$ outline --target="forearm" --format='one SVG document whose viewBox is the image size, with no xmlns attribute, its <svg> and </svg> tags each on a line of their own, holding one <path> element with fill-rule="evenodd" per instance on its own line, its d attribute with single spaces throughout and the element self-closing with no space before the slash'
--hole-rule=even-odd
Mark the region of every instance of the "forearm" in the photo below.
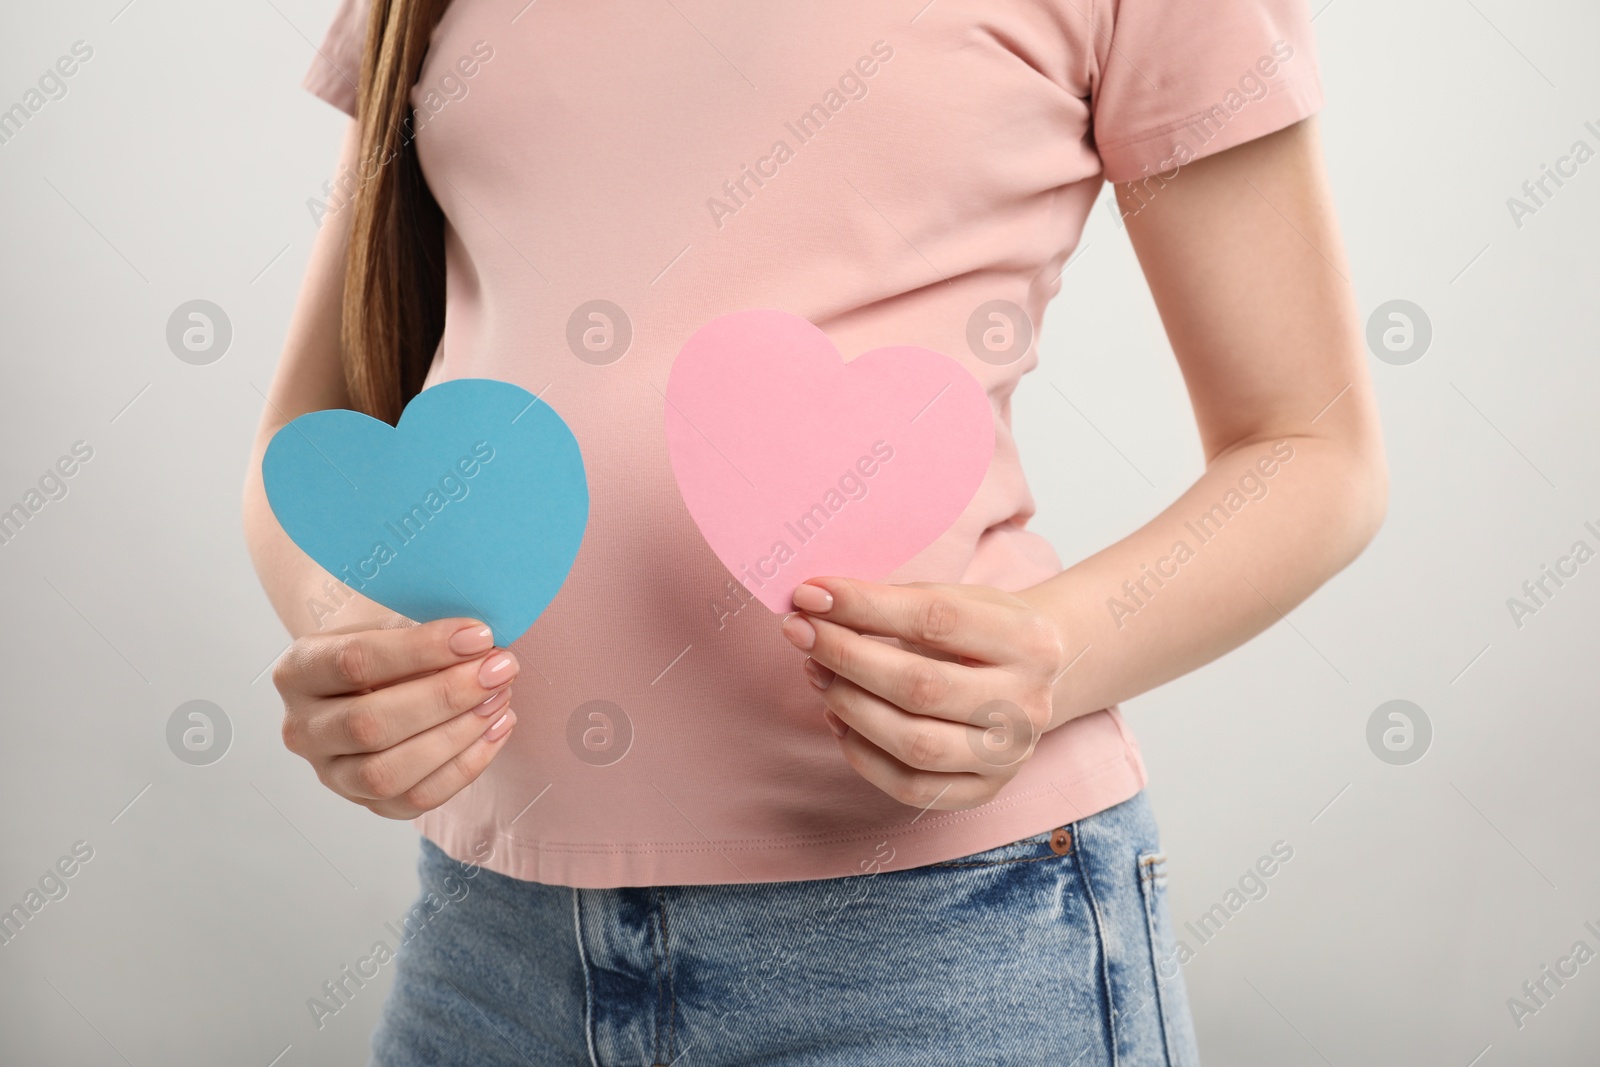
<svg viewBox="0 0 1600 1067">
<path fill-rule="evenodd" d="M 1071 665 L 1055 683 L 1053 726 L 1135 696 L 1182 675 L 1234 649 L 1274 623 L 1355 558 L 1373 536 L 1382 520 L 1387 487 L 1382 460 L 1337 438 L 1289 436 L 1235 446 L 1218 455 L 1189 490 L 1141 529 L 1021 595 L 1057 623 Z"/>
<path fill-rule="evenodd" d="M 242 500 L 245 540 L 261 585 L 291 637 L 367 624 L 375 627 L 395 613 L 335 580 L 288 537 L 270 510 L 260 475 L 261 448 L 255 449 L 246 478 Z"/>
</svg>

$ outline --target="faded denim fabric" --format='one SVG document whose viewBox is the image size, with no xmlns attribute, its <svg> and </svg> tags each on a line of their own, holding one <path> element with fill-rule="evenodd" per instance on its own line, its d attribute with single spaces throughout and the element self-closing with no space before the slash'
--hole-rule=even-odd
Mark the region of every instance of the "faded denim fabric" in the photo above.
<svg viewBox="0 0 1600 1067">
<path fill-rule="evenodd" d="M 398 953 L 396 981 L 373 1039 L 373 1065 L 567 1066 L 770 1064 L 815 1067 L 951 1064 L 1048 1064 L 1054 1067 L 1194 1067 L 1199 1063 L 1181 973 L 1158 981 L 1157 959 L 1171 956 L 1175 941 L 1165 899 L 1166 865 L 1148 802 L 1143 794 L 1075 823 L 953 861 L 842 878 L 774 883 L 575 890 L 519 880 L 457 862 L 424 838 L 419 866 L 424 891 L 451 898 Z"/>
</svg>

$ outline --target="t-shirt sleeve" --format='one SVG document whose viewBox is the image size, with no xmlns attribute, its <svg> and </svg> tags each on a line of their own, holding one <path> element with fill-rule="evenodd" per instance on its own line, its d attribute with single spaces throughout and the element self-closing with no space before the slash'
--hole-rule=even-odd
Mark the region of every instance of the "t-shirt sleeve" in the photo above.
<svg viewBox="0 0 1600 1067">
<path fill-rule="evenodd" d="M 1096 46 L 1100 75 L 1092 95 L 1092 131 L 1107 181 L 1122 182 L 1165 171 L 1289 126 L 1319 110 L 1323 101 L 1307 0 L 1096 0 Z"/>
<path fill-rule="evenodd" d="M 340 0 L 316 57 L 301 84 L 304 88 L 353 117 L 356 117 L 361 66 L 365 45 L 370 0 Z"/>
</svg>

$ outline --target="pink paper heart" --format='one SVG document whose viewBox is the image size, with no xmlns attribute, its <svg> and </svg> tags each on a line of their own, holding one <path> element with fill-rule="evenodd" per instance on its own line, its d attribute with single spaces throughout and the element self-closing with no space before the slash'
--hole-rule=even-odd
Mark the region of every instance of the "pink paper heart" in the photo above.
<svg viewBox="0 0 1600 1067">
<path fill-rule="evenodd" d="M 721 315 L 695 332 L 680 350 L 668 378 L 665 418 L 671 464 L 686 506 L 712 550 L 739 582 L 775 613 L 792 610 L 792 591 L 807 578 L 831 574 L 880 581 L 944 534 L 971 501 L 988 469 L 994 445 L 993 413 L 984 388 L 960 363 L 936 351 L 911 345 L 873 349 L 845 364 L 830 338 L 804 318 L 771 309 Z"/>
</svg>

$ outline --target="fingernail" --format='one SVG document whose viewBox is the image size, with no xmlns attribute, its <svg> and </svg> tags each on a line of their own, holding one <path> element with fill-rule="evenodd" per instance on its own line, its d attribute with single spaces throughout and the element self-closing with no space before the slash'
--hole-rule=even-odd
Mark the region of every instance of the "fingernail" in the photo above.
<svg viewBox="0 0 1600 1067">
<path fill-rule="evenodd" d="M 486 651 L 494 645 L 492 630 L 488 626 L 463 628 L 451 635 L 448 642 L 450 649 L 458 655 L 468 655 Z"/>
<path fill-rule="evenodd" d="M 795 646 L 803 650 L 810 650 L 815 644 L 816 632 L 812 624 L 798 613 L 787 616 L 782 624 L 781 629 L 785 637 L 791 641 Z"/>
<path fill-rule="evenodd" d="M 486 659 L 480 669 L 479 678 L 480 685 L 485 689 L 494 688 L 510 680 L 514 675 L 515 658 L 508 652 L 503 651 Z"/>
<path fill-rule="evenodd" d="M 475 710 L 478 715 L 486 716 L 496 713 L 508 701 L 510 690 L 508 686 L 492 694 L 479 705 Z"/>
<path fill-rule="evenodd" d="M 796 608 L 810 613 L 821 614 L 830 610 L 834 602 L 832 594 L 818 586 L 807 584 L 798 585 L 792 595 L 793 602 Z"/>
<path fill-rule="evenodd" d="M 830 685 L 836 673 L 808 657 L 803 666 L 811 685 L 820 690 L 824 690 Z"/>
<path fill-rule="evenodd" d="M 844 724 L 831 709 L 824 709 L 824 717 L 828 725 L 836 737 L 842 739 L 849 733 L 849 727 Z"/>
<path fill-rule="evenodd" d="M 485 740 L 496 741 L 509 733 L 516 720 L 515 713 L 509 709 L 489 727 L 483 736 Z"/>
</svg>

